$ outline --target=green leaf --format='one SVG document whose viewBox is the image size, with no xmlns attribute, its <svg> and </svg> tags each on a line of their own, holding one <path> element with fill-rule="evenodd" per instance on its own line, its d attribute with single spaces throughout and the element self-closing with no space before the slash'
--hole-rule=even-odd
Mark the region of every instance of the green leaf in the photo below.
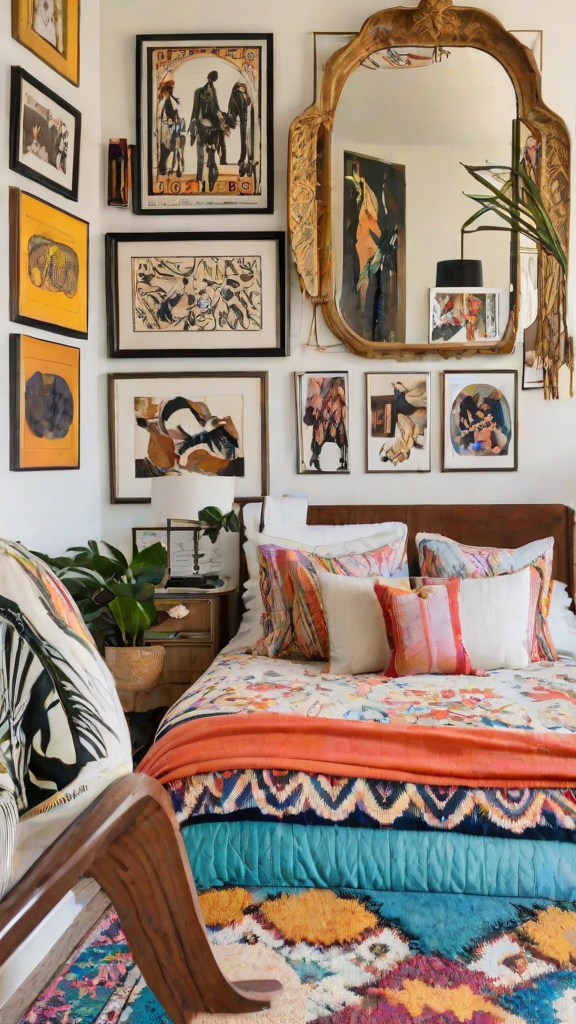
<svg viewBox="0 0 576 1024">
<path fill-rule="evenodd" d="M 119 629 L 125 645 L 136 645 L 142 634 L 155 621 L 156 610 L 153 603 L 145 604 L 131 599 L 125 599 L 121 597 L 116 597 L 109 607 Z"/>
<path fill-rule="evenodd" d="M 103 542 L 108 549 L 112 554 L 114 558 L 123 569 L 126 569 L 128 566 L 128 562 L 126 558 L 122 552 L 111 544 L 107 542 Z"/>
<path fill-rule="evenodd" d="M 166 550 L 160 542 L 157 543 L 140 551 L 134 558 L 127 569 L 135 580 L 143 580 L 156 585 L 160 583 L 166 571 L 167 559 L 167 555 Z"/>
<path fill-rule="evenodd" d="M 223 515 L 220 509 L 214 506 L 208 506 L 198 512 L 198 518 L 200 522 L 205 523 L 209 526 L 221 526 Z"/>
<path fill-rule="evenodd" d="M 215 544 L 218 538 L 219 533 L 219 529 L 215 528 L 209 528 L 204 531 L 204 536 L 208 537 L 213 544 Z"/>
</svg>

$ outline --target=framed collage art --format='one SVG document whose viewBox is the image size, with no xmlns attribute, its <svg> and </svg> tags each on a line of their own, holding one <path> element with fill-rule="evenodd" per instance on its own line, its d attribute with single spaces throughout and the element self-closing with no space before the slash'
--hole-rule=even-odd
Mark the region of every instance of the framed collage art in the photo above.
<svg viewBox="0 0 576 1024">
<path fill-rule="evenodd" d="M 442 471 L 515 471 L 518 467 L 518 416 L 517 405 L 518 371 L 497 371 L 455 371 L 443 373 L 442 408 Z"/>
<path fill-rule="evenodd" d="M 309 372 L 295 373 L 298 458 L 297 470 L 299 474 L 322 473 L 350 473 L 350 461 L 348 433 L 349 427 L 349 379 L 347 371 L 339 372 Z"/>
<path fill-rule="evenodd" d="M 367 414 L 366 469 L 367 473 L 401 472 L 430 472 L 431 466 L 429 421 L 431 396 L 430 372 L 418 372 L 402 373 L 383 372 L 366 374 L 366 406 Z"/>
<path fill-rule="evenodd" d="M 21 335 L 10 335 L 10 462 L 12 471 L 78 469 L 80 464 L 79 446 L 80 426 L 80 352 L 78 348 Z"/>
<path fill-rule="evenodd" d="M 20 67 L 11 67 L 10 149 L 10 168 L 37 183 L 74 201 L 78 199 L 79 163 L 81 130 L 81 113 Z"/>
</svg>

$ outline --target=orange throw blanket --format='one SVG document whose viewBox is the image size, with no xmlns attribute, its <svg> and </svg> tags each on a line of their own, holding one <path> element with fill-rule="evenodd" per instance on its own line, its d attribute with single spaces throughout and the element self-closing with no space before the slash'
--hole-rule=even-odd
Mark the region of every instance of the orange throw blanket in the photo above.
<svg viewBox="0 0 576 1024">
<path fill-rule="evenodd" d="M 191 775 L 245 768 L 291 770 L 345 777 L 377 778 L 433 785 L 502 788 L 567 788 L 576 786 L 576 738 L 572 735 L 511 729 L 410 726 L 330 719 L 314 719 L 274 713 L 205 716 L 176 726 L 154 744 L 139 767 L 139 771 L 152 775 L 164 784 Z"/>
</svg>

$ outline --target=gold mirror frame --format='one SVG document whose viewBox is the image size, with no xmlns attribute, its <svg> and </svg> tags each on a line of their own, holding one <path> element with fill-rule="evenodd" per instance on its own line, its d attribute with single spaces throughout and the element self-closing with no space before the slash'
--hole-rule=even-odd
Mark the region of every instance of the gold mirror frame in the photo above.
<svg viewBox="0 0 576 1024">
<path fill-rule="evenodd" d="M 388 8 L 367 19 L 357 36 L 346 46 L 334 53 L 324 69 L 320 98 L 291 124 L 289 146 L 289 225 L 292 251 L 303 291 L 315 305 L 321 305 L 328 328 L 352 351 L 367 358 L 412 359 L 429 353 L 449 357 L 513 352 L 518 328 L 520 289 L 515 286 L 508 324 L 501 340 L 491 345 L 453 344 L 404 344 L 368 341 L 353 331 L 341 315 L 335 300 L 334 262 L 332 257 L 331 196 L 331 143 L 335 111 L 347 79 L 371 53 L 382 48 L 408 46 L 474 47 L 487 53 L 500 62 L 513 82 L 518 104 L 518 117 L 534 134 L 541 144 L 540 183 L 542 199 L 567 254 L 568 250 L 570 203 L 570 141 L 565 122 L 542 102 L 541 77 L 532 52 L 510 34 L 494 16 L 476 8 L 454 7 L 452 0 L 422 0 L 416 8 Z M 556 310 L 565 310 L 566 281 L 559 263 L 545 252 L 539 252 L 539 317 L 536 353 L 544 359 L 551 396 L 556 397 L 558 366 L 572 364 L 571 342 Z M 518 278 L 517 264 L 513 271 L 513 286 Z"/>
</svg>

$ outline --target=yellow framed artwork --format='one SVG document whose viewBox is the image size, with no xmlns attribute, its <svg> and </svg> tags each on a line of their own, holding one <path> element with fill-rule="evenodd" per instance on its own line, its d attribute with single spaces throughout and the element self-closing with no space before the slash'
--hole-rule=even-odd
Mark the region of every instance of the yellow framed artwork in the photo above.
<svg viewBox="0 0 576 1024">
<path fill-rule="evenodd" d="M 87 338 L 88 316 L 88 223 L 52 205 L 16 188 L 10 188 L 10 316 L 14 322 L 45 329 L 79 338 Z"/>
<path fill-rule="evenodd" d="M 79 81 L 79 36 L 80 0 L 12 0 L 12 36 L 65 78 L 78 87 Z"/>
<path fill-rule="evenodd" d="M 79 455 L 80 390 L 79 378 L 80 366 L 80 349 L 59 343 L 45 341 L 24 335 L 10 335 L 10 466 L 12 471 L 39 470 L 78 469 L 80 464 Z"/>
</svg>

